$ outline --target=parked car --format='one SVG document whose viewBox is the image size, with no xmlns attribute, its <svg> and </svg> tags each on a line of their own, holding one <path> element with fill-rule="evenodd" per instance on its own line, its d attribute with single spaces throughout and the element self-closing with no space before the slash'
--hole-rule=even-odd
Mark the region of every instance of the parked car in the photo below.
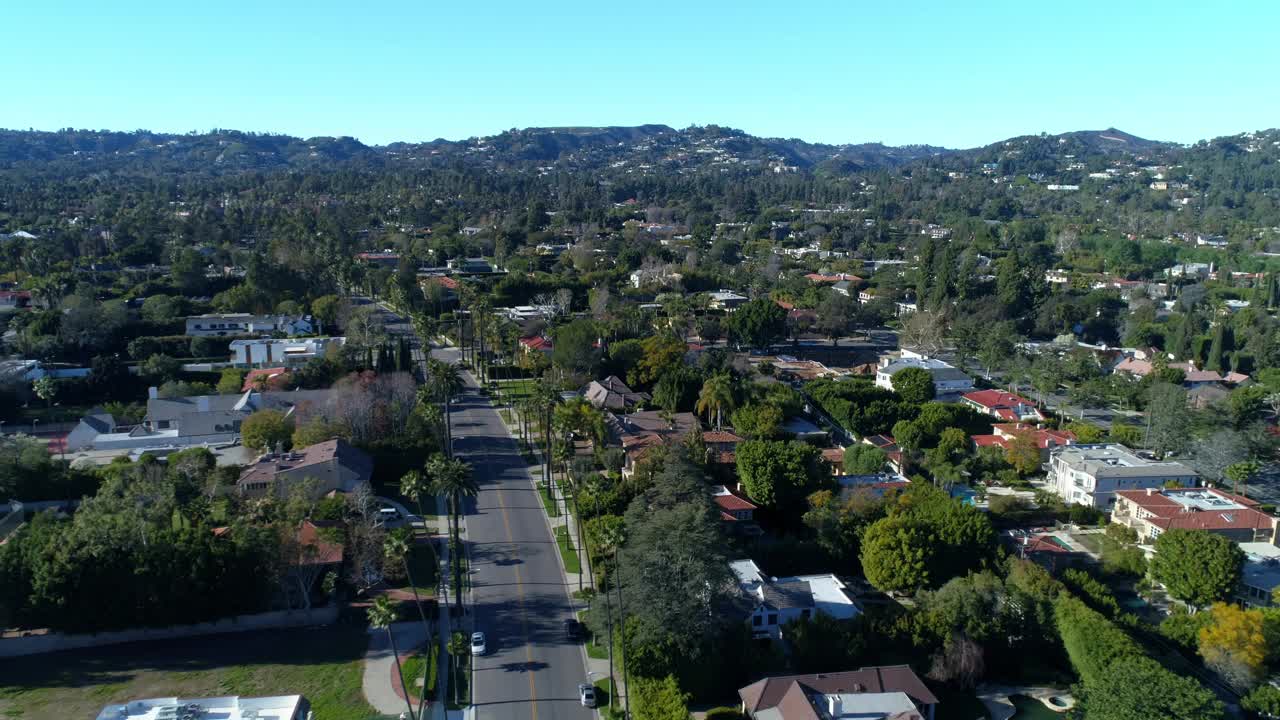
<svg viewBox="0 0 1280 720">
<path fill-rule="evenodd" d="M 595 708 L 597 704 L 596 692 L 594 687 L 587 683 L 581 683 L 578 687 L 578 691 L 581 705 L 588 708 Z"/>
<path fill-rule="evenodd" d="M 484 656 L 487 652 L 486 635 L 482 632 L 476 632 L 472 634 L 470 646 L 472 655 L 479 656 Z"/>
<path fill-rule="evenodd" d="M 564 627 L 566 639 L 572 642 L 580 641 L 583 636 L 583 632 L 582 625 L 574 618 L 564 620 Z"/>
</svg>

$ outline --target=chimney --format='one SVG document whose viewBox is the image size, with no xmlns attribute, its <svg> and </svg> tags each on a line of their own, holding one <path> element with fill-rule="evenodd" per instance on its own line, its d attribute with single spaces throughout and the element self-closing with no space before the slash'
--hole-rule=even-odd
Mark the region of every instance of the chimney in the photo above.
<svg viewBox="0 0 1280 720">
<path fill-rule="evenodd" d="M 152 386 L 148 388 L 148 399 L 158 399 L 158 387 Z"/>
<path fill-rule="evenodd" d="M 838 694 L 830 694 L 826 696 L 828 714 L 833 718 L 839 718 L 842 712 L 842 705 L 840 697 Z"/>
<path fill-rule="evenodd" d="M 1146 489 L 1146 493 L 1148 497 L 1152 496 L 1155 494 L 1156 490 L 1155 488 L 1149 488 L 1151 487 L 1147 488 Z"/>
</svg>

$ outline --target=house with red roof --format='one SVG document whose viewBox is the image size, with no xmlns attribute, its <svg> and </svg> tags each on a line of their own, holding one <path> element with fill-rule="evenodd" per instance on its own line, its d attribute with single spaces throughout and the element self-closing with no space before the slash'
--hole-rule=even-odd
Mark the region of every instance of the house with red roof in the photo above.
<svg viewBox="0 0 1280 720">
<path fill-rule="evenodd" d="M 1001 423 L 993 425 L 993 433 L 988 435 L 976 435 L 971 438 L 976 448 L 989 447 L 998 447 L 1006 450 L 1013 440 L 1023 435 L 1030 434 L 1041 451 L 1042 459 L 1047 460 L 1050 452 L 1053 448 L 1074 445 L 1077 437 L 1070 431 L 1039 427 L 1023 423 Z"/>
<path fill-rule="evenodd" d="M 1001 390 L 992 389 L 966 393 L 961 398 L 962 403 L 981 413 L 998 419 L 1004 422 L 1042 422 L 1045 418 L 1033 402 L 1018 395 Z"/>
<path fill-rule="evenodd" d="M 1211 488 L 1148 488 L 1140 490 L 1124 490 L 1116 492 L 1112 521 L 1135 530 L 1141 543 L 1153 543 L 1163 532 L 1174 529 L 1198 530 L 1221 535 L 1236 543 L 1261 542 L 1276 544 L 1277 518 L 1258 509 L 1258 503 L 1246 497 Z"/>
<path fill-rule="evenodd" d="M 519 338 L 518 342 L 525 353 L 540 352 L 548 354 L 553 351 L 553 344 L 551 340 L 542 336 L 527 336 Z"/>
<path fill-rule="evenodd" d="M 24 308 L 30 305 L 31 298 L 31 293 L 28 291 L 14 290 L 0 290 L 0 309 L 13 309 Z"/>
<path fill-rule="evenodd" d="M 846 720 L 861 719 L 906 720 L 934 720 L 938 699 L 908 665 L 867 667 L 852 671 L 768 677 L 739 689 L 743 713 L 752 720 Z"/>
<path fill-rule="evenodd" d="M 754 516 L 757 506 L 746 498 L 722 485 L 715 485 L 710 488 L 713 501 L 719 512 L 721 522 L 730 533 L 749 536 L 757 536 L 763 532 L 755 522 Z"/>
</svg>

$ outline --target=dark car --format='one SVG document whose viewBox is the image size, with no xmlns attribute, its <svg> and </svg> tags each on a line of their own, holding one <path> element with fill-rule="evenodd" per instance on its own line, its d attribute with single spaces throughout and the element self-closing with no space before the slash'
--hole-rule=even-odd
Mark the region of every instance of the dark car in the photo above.
<svg viewBox="0 0 1280 720">
<path fill-rule="evenodd" d="M 583 629 L 581 624 L 575 619 L 566 619 L 564 622 L 564 629 L 566 638 L 571 641 L 580 641 L 583 636 Z"/>
</svg>

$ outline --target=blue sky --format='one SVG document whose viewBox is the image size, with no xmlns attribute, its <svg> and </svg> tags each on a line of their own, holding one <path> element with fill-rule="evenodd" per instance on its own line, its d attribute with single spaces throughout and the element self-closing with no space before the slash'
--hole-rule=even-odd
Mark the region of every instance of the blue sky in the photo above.
<svg viewBox="0 0 1280 720">
<path fill-rule="evenodd" d="M 351 135 L 369 143 L 487 135 L 512 127 L 564 125 L 722 124 L 757 134 L 829 142 L 925 143 L 965 148 L 1028 133 L 1116 127 L 1142 136 L 1183 142 L 1280 125 L 1280 61 L 1274 54 L 1274 29 L 1280 21 L 1280 2 L 1034 2 L 927 2 L 922 0 L 742 2 L 473 1 L 351 2 L 262 0 L 189 3 L 16 0 L 1 4 L 0 126 L 12 128 L 96 128 L 185 132 L 219 127 L 302 135 Z"/>
</svg>

